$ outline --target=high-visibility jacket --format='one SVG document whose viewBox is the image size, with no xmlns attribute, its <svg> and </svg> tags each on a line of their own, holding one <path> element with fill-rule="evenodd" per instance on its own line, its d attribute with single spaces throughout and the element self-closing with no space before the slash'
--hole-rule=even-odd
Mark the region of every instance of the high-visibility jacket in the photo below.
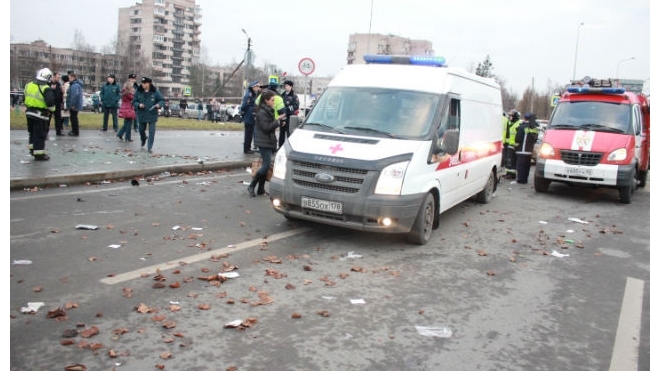
<svg viewBox="0 0 660 371">
<path fill-rule="evenodd" d="M 518 119 L 517 121 L 513 122 L 509 121 L 507 125 L 507 129 L 505 135 L 504 144 L 507 144 L 512 147 L 516 147 L 517 145 L 516 140 L 516 136 L 518 127 L 522 122 L 522 120 Z"/>
<path fill-rule="evenodd" d="M 276 93 L 275 96 L 275 100 L 273 108 L 276 114 L 275 116 L 277 117 L 281 114 L 286 113 L 286 107 L 283 99 L 280 95 Z M 255 109 L 258 110 L 259 103 L 261 98 L 261 94 L 260 94 L 255 101 L 255 105 L 256 105 Z"/>
<path fill-rule="evenodd" d="M 51 113 L 55 111 L 55 99 L 56 101 L 55 93 L 48 84 L 34 81 L 30 81 L 26 86 L 24 90 L 24 94 L 25 98 L 24 102 L 26 106 L 26 115 L 31 116 L 45 120 L 49 120 Z"/>
</svg>

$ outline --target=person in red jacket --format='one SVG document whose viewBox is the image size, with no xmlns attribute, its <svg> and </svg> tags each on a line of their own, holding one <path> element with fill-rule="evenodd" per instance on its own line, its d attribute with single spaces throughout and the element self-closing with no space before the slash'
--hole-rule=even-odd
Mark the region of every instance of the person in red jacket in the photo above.
<svg viewBox="0 0 660 371">
<path fill-rule="evenodd" d="M 127 81 L 123 86 L 120 94 L 121 96 L 121 104 L 118 112 L 118 116 L 124 119 L 124 123 L 117 136 L 120 140 L 124 141 L 124 134 L 126 142 L 131 142 L 131 131 L 133 124 L 136 119 L 136 114 L 132 103 L 134 96 L 134 85 L 131 81 Z"/>
</svg>

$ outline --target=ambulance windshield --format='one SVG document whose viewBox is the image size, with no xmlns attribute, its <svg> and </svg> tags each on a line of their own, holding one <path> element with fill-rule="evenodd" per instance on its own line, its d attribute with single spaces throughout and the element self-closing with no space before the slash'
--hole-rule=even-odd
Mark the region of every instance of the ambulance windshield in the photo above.
<svg viewBox="0 0 660 371">
<path fill-rule="evenodd" d="M 379 88 L 331 87 L 317 101 L 314 108 L 306 120 L 304 125 L 305 129 L 324 131 L 330 130 L 353 135 L 362 135 L 390 137 L 419 140 L 425 138 L 429 133 L 436 113 L 439 109 L 440 96 L 428 93 L 396 90 Z"/>
<path fill-rule="evenodd" d="M 631 120 L 632 114 L 631 106 L 627 104 L 620 104 L 607 102 L 589 101 L 578 101 L 576 102 L 563 102 L 558 105 L 551 116 L 548 129 L 577 129 L 597 131 L 603 131 L 627 133 L 632 130 Z"/>
</svg>

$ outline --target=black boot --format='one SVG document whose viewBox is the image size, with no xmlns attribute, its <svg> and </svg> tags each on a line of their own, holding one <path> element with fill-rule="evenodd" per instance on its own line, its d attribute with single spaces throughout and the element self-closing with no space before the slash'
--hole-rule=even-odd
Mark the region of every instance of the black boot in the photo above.
<svg viewBox="0 0 660 371">
<path fill-rule="evenodd" d="M 248 193 L 250 197 L 256 197 L 255 191 L 255 187 L 258 181 L 256 179 L 253 179 L 248 187 Z"/>
<path fill-rule="evenodd" d="M 265 179 L 263 180 L 261 180 L 258 182 L 257 195 L 262 195 L 266 194 L 265 187 Z"/>
</svg>

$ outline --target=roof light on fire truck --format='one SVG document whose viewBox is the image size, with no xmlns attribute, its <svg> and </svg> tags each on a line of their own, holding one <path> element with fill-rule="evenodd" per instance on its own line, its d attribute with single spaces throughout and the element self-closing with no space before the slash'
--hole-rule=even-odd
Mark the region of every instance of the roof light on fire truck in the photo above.
<svg viewBox="0 0 660 371">
<path fill-rule="evenodd" d="M 409 163 L 408 161 L 392 164 L 386 167 L 382 170 L 378 179 L 374 193 L 384 195 L 400 195 L 406 170 Z"/>
<path fill-rule="evenodd" d="M 627 156 L 627 152 L 626 148 L 620 148 L 613 151 L 608 155 L 607 160 L 610 161 L 623 161 L 625 160 Z"/>
<path fill-rule="evenodd" d="M 578 86 L 571 86 L 566 88 L 569 93 L 590 93 L 613 94 L 622 94 L 626 92 L 625 88 L 595 88 L 586 86 L 582 87 Z"/>
<path fill-rule="evenodd" d="M 424 56 L 388 55 L 378 55 L 368 54 L 363 57 L 367 64 L 405 64 L 429 66 L 440 67 L 446 67 L 446 61 L 444 57 L 440 56 Z"/>
</svg>

